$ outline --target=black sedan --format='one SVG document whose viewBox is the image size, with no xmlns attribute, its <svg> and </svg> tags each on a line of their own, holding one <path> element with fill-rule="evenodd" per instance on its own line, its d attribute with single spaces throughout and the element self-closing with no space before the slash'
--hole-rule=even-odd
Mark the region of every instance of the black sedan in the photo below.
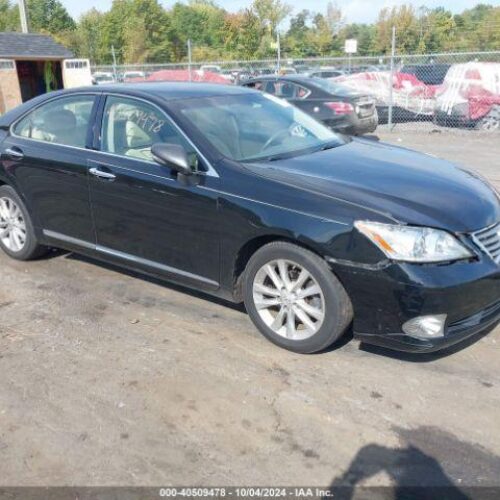
<svg viewBox="0 0 500 500">
<path fill-rule="evenodd" d="M 331 129 L 347 134 L 358 135 L 372 132 L 377 128 L 378 122 L 377 112 L 374 99 L 326 79 L 301 75 L 291 75 L 279 77 L 273 76 L 255 78 L 245 83 L 246 87 L 253 88 L 286 100 L 322 122 Z"/>
<path fill-rule="evenodd" d="M 500 202 L 494 189 L 477 176 L 438 159 L 388 145 L 339 136 L 287 102 L 262 93 L 238 87 L 197 84 L 142 84 L 77 89 L 52 93 L 30 101 L 0 118 L 0 246 L 12 259 L 27 260 L 42 256 L 49 247 L 60 247 L 187 286 L 236 302 L 243 301 L 254 324 L 269 340 L 285 348 L 302 353 L 320 352 L 351 329 L 362 340 L 403 350 L 428 351 L 452 344 L 494 325 L 500 318 Z"/>
</svg>

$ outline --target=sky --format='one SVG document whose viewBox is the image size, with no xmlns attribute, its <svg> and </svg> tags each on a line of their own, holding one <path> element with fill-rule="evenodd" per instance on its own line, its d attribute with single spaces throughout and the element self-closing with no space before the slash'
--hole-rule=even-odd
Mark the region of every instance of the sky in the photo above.
<svg viewBox="0 0 500 500">
<path fill-rule="evenodd" d="M 347 22 L 370 23 L 376 20 L 379 10 L 385 7 L 411 3 L 416 9 L 423 5 L 429 8 L 443 7 L 457 14 L 480 3 L 485 3 L 496 6 L 500 6 L 500 0 L 386 0 L 336 0 L 337 5 L 342 9 Z M 93 7 L 103 11 L 109 10 L 112 0 L 61 0 L 72 16 L 78 18 L 80 14 Z M 312 11 L 325 12 L 329 0 L 285 0 L 293 7 L 295 14 L 305 8 Z M 251 4 L 251 0 L 217 0 L 217 3 L 229 11 L 237 11 L 242 8 L 247 7 Z M 176 0 L 160 0 L 164 6 L 171 6 Z"/>
</svg>

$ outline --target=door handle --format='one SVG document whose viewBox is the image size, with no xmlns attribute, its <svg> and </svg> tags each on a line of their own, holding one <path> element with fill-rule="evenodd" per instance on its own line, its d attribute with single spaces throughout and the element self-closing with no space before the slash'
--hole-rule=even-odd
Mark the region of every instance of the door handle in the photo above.
<svg viewBox="0 0 500 500">
<path fill-rule="evenodd" d="M 116 179 L 116 175 L 112 174 L 112 173 L 101 170 L 98 168 L 93 167 L 89 169 L 89 173 L 94 176 L 103 179 L 112 181 L 112 180 Z"/>
<path fill-rule="evenodd" d="M 13 148 L 7 148 L 4 152 L 5 155 L 14 160 L 18 161 L 23 159 L 24 158 L 24 154 L 23 153 L 20 149 L 16 147 L 11 147 Z"/>
</svg>

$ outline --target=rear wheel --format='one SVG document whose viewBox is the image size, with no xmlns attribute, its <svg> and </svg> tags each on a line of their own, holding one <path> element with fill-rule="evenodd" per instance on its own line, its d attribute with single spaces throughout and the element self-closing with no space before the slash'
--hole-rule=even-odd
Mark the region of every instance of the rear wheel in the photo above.
<svg viewBox="0 0 500 500">
<path fill-rule="evenodd" d="M 344 288 L 331 271 L 326 262 L 315 254 L 301 247 L 285 242 L 273 242 L 263 247 L 252 256 L 245 271 L 244 284 L 244 297 L 246 308 L 252 320 L 259 330 L 270 340 L 277 345 L 296 352 L 309 353 L 320 351 L 335 342 L 345 331 L 352 319 L 352 306 Z"/>
<path fill-rule="evenodd" d="M 22 201 L 13 188 L 9 186 L 0 186 L 0 246 L 4 252 L 14 259 L 21 260 L 29 260 L 41 256 L 47 251 L 46 247 L 39 245 L 36 238 L 30 216 Z"/>
<path fill-rule="evenodd" d="M 491 132 L 500 131 L 500 106 L 493 106 L 489 113 L 481 119 L 479 121 L 476 125 L 477 129 L 486 131 Z"/>
</svg>

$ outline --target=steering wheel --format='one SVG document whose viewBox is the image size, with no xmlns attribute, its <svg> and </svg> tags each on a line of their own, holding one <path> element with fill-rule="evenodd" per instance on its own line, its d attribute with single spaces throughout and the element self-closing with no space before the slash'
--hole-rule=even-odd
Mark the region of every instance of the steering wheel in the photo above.
<svg viewBox="0 0 500 500">
<path fill-rule="evenodd" d="M 290 132 L 289 128 L 284 129 L 280 130 L 271 136 L 266 142 L 261 149 L 261 152 L 263 152 L 267 149 L 282 136 L 285 136 L 290 133 Z"/>
</svg>

